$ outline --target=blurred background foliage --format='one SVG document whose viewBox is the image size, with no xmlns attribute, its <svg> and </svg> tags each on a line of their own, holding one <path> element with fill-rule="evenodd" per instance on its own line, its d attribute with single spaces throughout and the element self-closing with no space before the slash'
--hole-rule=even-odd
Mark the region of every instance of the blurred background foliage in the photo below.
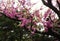
<svg viewBox="0 0 60 41">
<path fill-rule="evenodd" d="M 12 20 L 3 15 L 1 16 L 0 17 L 0 41 L 55 41 L 56 40 L 55 37 L 54 37 L 50 35 L 45 35 L 38 33 L 33 34 L 35 35 L 31 34 L 31 32 L 30 32 L 25 29 L 18 26 L 18 23 L 20 22 L 13 20 Z M 59 30 L 59 29 L 55 28 L 56 29 L 57 29 L 58 32 Z"/>
</svg>

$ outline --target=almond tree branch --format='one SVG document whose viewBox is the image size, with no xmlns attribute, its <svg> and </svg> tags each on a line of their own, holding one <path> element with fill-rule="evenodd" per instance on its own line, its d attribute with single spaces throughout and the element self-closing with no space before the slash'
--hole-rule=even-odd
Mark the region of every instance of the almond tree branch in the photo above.
<svg viewBox="0 0 60 41">
<path fill-rule="evenodd" d="M 57 13 L 57 14 L 59 17 L 60 19 L 60 11 L 56 10 L 58 9 L 53 6 L 51 1 L 53 0 L 46 0 L 49 2 L 44 2 L 46 1 L 42 0 L 43 4 L 50 8 L 56 13 Z M 59 4 L 59 6 L 60 6 L 60 5 Z"/>
<path fill-rule="evenodd" d="M 54 7 L 51 2 L 53 0 L 48 0 L 48 3 L 43 0 L 42 0 L 43 4 L 50 8 L 56 13 L 57 13 L 60 19 L 60 11 L 56 10 L 58 9 Z M 35 32 L 38 33 L 45 34 L 53 36 L 59 39 L 59 41 L 60 41 L 60 33 L 58 33 L 50 28 L 49 27 L 48 32 L 42 33 L 38 31 Z M 13 19 L 9 17 L 7 18 L 17 21 L 21 21 L 17 19 Z M 60 6 L 58 2 L 59 8 L 60 10 Z M 7 16 L 2 13 L 0 14 L 2 14 L 7 17 Z"/>
</svg>

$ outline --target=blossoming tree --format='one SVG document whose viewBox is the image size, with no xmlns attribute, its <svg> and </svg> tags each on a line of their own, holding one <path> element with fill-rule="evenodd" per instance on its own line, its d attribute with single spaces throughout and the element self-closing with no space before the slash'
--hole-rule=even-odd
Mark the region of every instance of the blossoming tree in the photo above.
<svg viewBox="0 0 60 41">
<path fill-rule="evenodd" d="M 21 28 L 23 28 L 27 30 L 33 34 L 38 33 L 44 34 L 51 35 L 55 37 L 59 39 L 60 37 L 59 33 L 58 33 L 54 30 L 52 29 L 55 27 L 60 27 L 60 24 L 57 24 L 60 22 L 56 22 L 59 20 L 60 16 L 60 4 L 59 0 L 58 1 L 56 0 L 38 0 L 34 1 L 30 0 L 1 0 L 0 3 L 0 13 L 5 16 L 15 21 L 15 22 L 18 21 L 18 26 Z M 57 5 L 58 3 L 58 7 Z M 54 2 L 55 2 L 55 3 L 54 4 Z M 57 36 L 58 36 L 59 37 L 57 37 Z"/>
</svg>

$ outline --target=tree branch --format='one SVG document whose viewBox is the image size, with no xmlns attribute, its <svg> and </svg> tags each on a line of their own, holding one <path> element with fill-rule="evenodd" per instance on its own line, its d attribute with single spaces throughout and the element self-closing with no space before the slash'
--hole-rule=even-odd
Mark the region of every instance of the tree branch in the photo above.
<svg viewBox="0 0 60 41">
<path fill-rule="evenodd" d="M 53 6 L 51 1 L 53 0 L 46 0 L 49 2 L 44 2 L 46 1 L 42 0 L 43 4 L 50 8 L 51 9 L 56 13 L 57 13 L 57 14 L 59 17 L 60 19 L 60 11 L 56 10 L 58 9 Z"/>
</svg>

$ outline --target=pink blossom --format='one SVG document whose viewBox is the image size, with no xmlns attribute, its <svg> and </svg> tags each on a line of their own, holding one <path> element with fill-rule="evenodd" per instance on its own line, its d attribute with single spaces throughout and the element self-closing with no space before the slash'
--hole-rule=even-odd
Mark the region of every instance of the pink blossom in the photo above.
<svg viewBox="0 0 60 41">
<path fill-rule="evenodd" d="M 33 35 L 36 33 L 33 31 L 30 33 Z"/>
<path fill-rule="evenodd" d="M 25 0 L 18 0 L 23 6 L 25 4 Z"/>
<path fill-rule="evenodd" d="M 31 0 L 13 0 L 11 1 L 11 0 L 7 0 L 5 1 L 5 0 L 2 0 L 2 2 L 0 2 L 0 11 L 2 11 L 8 17 L 12 18 L 12 19 L 17 19 L 17 20 L 20 20 L 21 23 L 20 24 L 21 27 L 24 27 L 25 26 L 26 28 L 30 30 L 32 29 L 33 31 L 31 33 L 34 34 L 36 30 L 41 28 L 40 26 L 41 26 L 41 24 L 38 25 L 36 25 L 37 23 L 41 22 L 43 24 L 42 28 L 44 27 L 46 31 L 48 31 L 48 28 L 52 28 L 53 26 L 52 24 L 54 23 L 52 21 L 54 21 L 54 19 L 57 19 L 57 18 L 55 18 L 55 15 L 54 12 L 52 12 L 52 10 L 50 8 L 48 8 L 42 4 L 42 2 L 40 3 L 41 0 L 36 0 L 37 1 L 37 3 L 36 2 L 33 2 L 32 4 Z M 49 18 L 50 15 L 51 19 Z M 49 18 L 49 20 L 46 19 Z M 39 6 L 39 9 L 38 6 Z M 36 5 L 38 5 L 36 6 Z M 40 8 L 40 7 L 42 7 Z M 42 19 L 44 19 L 42 20 Z M 32 25 L 32 27 L 31 26 Z M 30 28 L 32 28 L 30 29 Z M 38 2 L 39 1 L 39 2 Z M 41 5 L 42 5 L 42 6 Z M 44 6 L 44 7 L 43 6 Z M 46 9 L 45 8 L 46 8 Z M 52 15 L 53 14 L 53 15 Z M 52 21 L 51 21 L 52 20 Z"/>
</svg>

